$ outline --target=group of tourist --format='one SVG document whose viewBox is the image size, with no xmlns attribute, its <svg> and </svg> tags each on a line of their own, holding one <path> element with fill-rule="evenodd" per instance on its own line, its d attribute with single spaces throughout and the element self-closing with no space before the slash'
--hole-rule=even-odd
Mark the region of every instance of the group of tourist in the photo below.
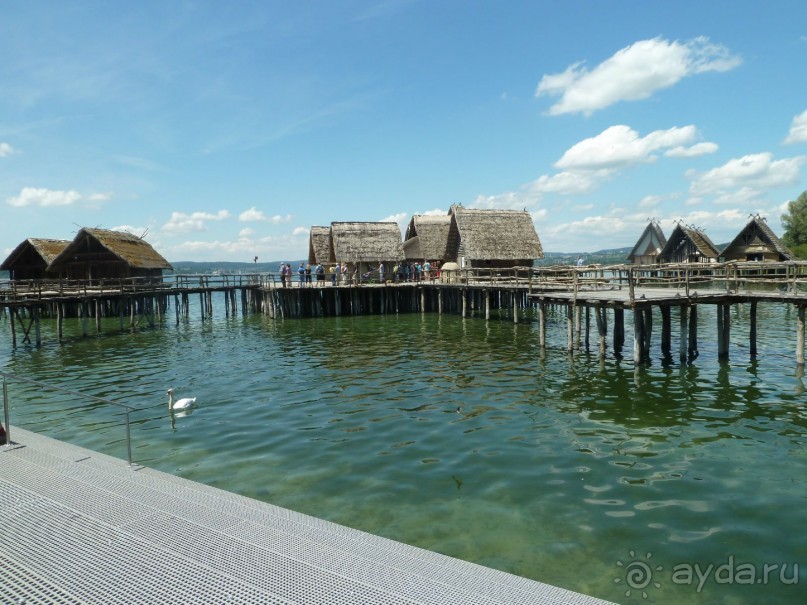
<svg viewBox="0 0 807 605">
<path fill-rule="evenodd" d="M 434 266 L 426 259 L 422 264 L 418 262 L 403 262 L 395 264 L 390 271 L 382 261 L 377 268 L 370 267 L 366 272 L 359 274 L 359 265 L 355 263 L 350 271 L 346 262 L 337 263 L 329 267 L 327 271 L 332 285 L 352 283 L 356 285 L 372 281 L 376 272 L 379 284 L 389 281 L 396 283 L 428 281 L 440 277 L 439 261 L 435 261 Z M 299 288 L 313 287 L 312 278 L 315 274 L 317 287 L 324 286 L 326 269 L 321 262 L 313 266 L 301 262 L 297 269 Z M 290 264 L 285 262 L 280 264 L 279 273 L 282 287 L 292 287 L 293 272 Z"/>
</svg>

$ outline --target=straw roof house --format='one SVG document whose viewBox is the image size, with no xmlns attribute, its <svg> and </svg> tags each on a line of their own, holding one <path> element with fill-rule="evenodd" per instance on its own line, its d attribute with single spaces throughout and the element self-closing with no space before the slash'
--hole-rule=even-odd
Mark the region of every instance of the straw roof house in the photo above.
<svg viewBox="0 0 807 605">
<path fill-rule="evenodd" d="M 752 218 L 722 253 L 723 258 L 728 261 L 734 260 L 745 261 L 779 261 L 792 260 L 795 256 L 781 241 L 768 226 L 764 219 L 757 215 Z"/>
<path fill-rule="evenodd" d="M 82 228 L 73 240 L 51 263 L 50 270 L 59 276 L 74 279 L 95 279 L 129 277 L 160 277 L 164 269 L 172 269 L 171 265 L 144 240 L 130 233 L 92 228 Z"/>
<path fill-rule="evenodd" d="M 657 262 L 657 258 L 666 244 L 667 241 L 659 224 L 655 221 L 650 221 L 627 258 L 628 262 L 639 265 L 649 264 L 653 264 Z"/>
<path fill-rule="evenodd" d="M 57 256 L 70 244 L 70 240 L 62 240 L 38 238 L 28 238 L 16 247 L 0 266 L 0 270 L 9 271 L 11 280 L 43 279 L 49 276 L 48 267 Z"/>
<path fill-rule="evenodd" d="M 330 229 L 331 237 L 331 262 L 345 262 L 352 266 L 358 266 L 360 272 L 377 267 L 382 261 L 386 264 L 390 273 L 392 266 L 404 259 L 400 228 L 396 222 L 333 222 Z"/>
<path fill-rule="evenodd" d="M 497 267 L 532 266 L 535 259 L 543 258 L 542 247 L 530 215 L 527 211 L 467 209 L 459 205 L 453 205 L 450 210 L 451 222 L 447 245 L 447 257 L 462 267 L 478 268 Z"/>
<path fill-rule="evenodd" d="M 679 223 L 658 256 L 659 262 L 668 263 L 714 262 L 718 260 L 719 252 L 708 236 L 700 229 L 690 226 L 685 226 Z"/>
<path fill-rule="evenodd" d="M 324 265 L 332 261 L 330 228 L 322 226 L 312 226 L 310 231 L 309 242 L 309 247 L 308 262 L 312 264 L 322 263 Z"/>
<path fill-rule="evenodd" d="M 405 258 L 410 261 L 425 260 L 442 262 L 448 260 L 447 253 L 448 237 L 451 225 L 451 215 L 414 215 L 407 226 L 403 247 Z"/>
</svg>

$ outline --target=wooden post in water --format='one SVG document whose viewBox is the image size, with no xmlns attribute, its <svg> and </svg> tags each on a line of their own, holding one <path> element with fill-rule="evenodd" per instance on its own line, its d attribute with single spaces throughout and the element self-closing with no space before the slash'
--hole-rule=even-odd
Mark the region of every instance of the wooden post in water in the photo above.
<svg viewBox="0 0 807 605">
<path fill-rule="evenodd" d="M 519 323 L 519 302 L 518 300 L 517 291 L 514 290 L 512 293 L 513 303 L 513 311 L 514 323 Z"/>
<path fill-rule="evenodd" d="M 101 314 L 100 310 L 101 304 L 99 299 L 95 299 L 95 318 L 96 332 L 99 333 L 101 332 Z"/>
<path fill-rule="evenodd" d="M 40 307 L 37 306 L 32 309 L 33 311 L 35 323 L 35 327 L 36 347 L 41 347 L 41 312 Z M 803 307 L 802 309 L 802 315 L 803 313 Z"/>
<path fill-rule="evenodd" d="M 490 290 L 485 289 L 483 293 L 484 298 L 485 312 L 485 318 L 487 322 L 490 318 L 490 305 L 491 307 Z"/>
<path fill-rule="evenodd" d="M 753 300 L 750 304 L 749 322 L 750 320 L 749 339 L 749 349 L 750 357 L 753 359 L 757 357 L 757 302 Z"/>
<path fill-rule="evenodd" d="M 687 358 L 688 344 L 688 328 L 687 324 L 688 314 L 688 306 L 684 304 L 679 306 L 680 317 L 679 320 L 680 331 L 679 354 L 679 358 L 681 362 L 685 362 Z"/>
<path fill-rule="evenodd" d="M 728 359 L 729 355 L 730 327 L 730 304 L 718 304 L 717 307 L 718 359 L 724 360 Z"/>
<path fill-rule="evenodd" d="M 566 305 L 567 325 L 567 350 L 571 353 L 574 349 L 574 307 L 570 304 Z"/>
<path fill-rule="evenodd" d="M 697 342 L 698 330 L 697 326 L 698 308 L 696 304 L 690 306 L 689 319 L 689 342 L 688 357 L 691 360 L 699 356 Z"/>
<path fill-rule="evenodd" d="M 541 301 L 538 306 L 539 328 L 539 344 L 541 348 L 545 348 L 546 344 L 546 310 L 547 306 L 545 302 Z"/>
<path fill-rule="evenodd" d="M 57 317 L 56 316 L 57 329 L 57 338 L 60 343 L 63 337 L 63 308 L 62 303 L 58 302 L 55 304 Z"/>
<path fill-rule="evenodd" d="M 9 309 L 9 317 L 11 329 L 12 339 L 12 347 L 16 348 L 17 344 L 16 329 L 15 325 L 16 323 L 15 315 L 16 317 L 16 308 L 13 307 Z"/>
<path fill-rule="evenodd" d="M 804 366 L 805 362 L 805 308 L 802 304 L 797 307 L 797 322 L 796 345 L 796 362 L 799 367 Z"/>
<path fill-rule="evenodd" d="M 87 319 L 88 311 L 87 306 L 88 304 L 86 300 L 82 300 L 79 305 L 81 312 L 82 337 L 87 337 Z"/>
<path fill-rule="evenodd" d="M 605 308 L 599 303 L 595 308 L 595 316 L 599 340 L 599 351 L 600 357 L 604 357 L 606 350 L 607 324 L 607 313 Z"/>
<path fill-rule="evenodd" d="M 652 319 L 652 306 L 648 306 L 643 312 L 643 323 L 642 356 L 644 361 L 649 361 L 650 356 L 652 329 L 653 322 Z"/>
<path fill-rule="evenodd" d="M 642 317 L 642 313 L 640 309 L 635 308 L 633 309 L 634 329 L 634 336 L 633 357 L 635 365 L 640 365 L 642 361 L 644 334 L 643 336 L 644 328 L 644 323 Z"/>
<path fill-rule="evenodd" d="M 661 348 L 663 357 L 668 361 L 671 357 L 671 308 L 667 305 L 661 305 L 660 309 L 662 320 Z"/>
<path fill-rule="evenodd" d="M 621 351 L 624 345 L 625 338 L 624 323 L 624 309 L 620 308 L 614 308 L 614 323 L 613 346 L 615 352 Z"/>
</svg>

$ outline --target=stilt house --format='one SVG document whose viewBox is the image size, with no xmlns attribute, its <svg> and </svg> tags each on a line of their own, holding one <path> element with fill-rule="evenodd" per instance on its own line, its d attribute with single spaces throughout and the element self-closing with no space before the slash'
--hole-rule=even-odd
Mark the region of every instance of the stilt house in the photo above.
<svg viewBox="0 0 807 605">
<path fill-rule="evenodd" d="M 56 276 L 71 279 L 100 279 L 146 277 L 161 278 L 163 270 L 171 270 L 171 266 L 151 245 L 141 238 L 129 233 L 95 228 L 82 228 L 73 240 L 51 263 L 50 270 Z"/>
<path fill-rule="evenodd" d="M 466 209 L 460 205 L 453 205 L 449 212 L 451 220 L 447 245 L 447 258 L 459 264 L 461 268 L 510 268 L 518 266 L 533 266 L 534 260 L 543 258 L 542 247 L 531 216 L 527 211 Z"/>
<path fill-rule="evenodd" d="M 669 239 L 661 251 L 658 258 L 660 263 L 685 263 L 708 262 L 717 262 L 719 255 L 719 251 L 706 234 L 702 230 L 689 226 L 685 226 L 679 223 L 673 231 Z"/>
<path fill-rule="evenodd" d="M 359 273 L 364 273 L 372 269 L 377 269 L 380 263 L 385 263 L 388 275 L 392 275 L 392 268 L 404 258 L 400 228 L 396 222 L 332 222 L 330 230 L 331 262 L 336 263 L 346 262 L 351 271 L 357 266 Z"/>
<path fill-rule="evenodd" d="M 26 280 L 43 279 L 51 276 L 48 269 L 54 259 L 70 244 L 70 240 L 63 240 L 36 238 L 30 238 L 25 240 L 16 247 L 0 266 L 0 270 L 5 270 L 9 272 L 10 279 L 18 281 Z"/>
<path fill-rule="evenodd" d="M 321 263 L 325 266 L 332 262 L 331 242 L 330 227 L 318 226 L 312 226 L 310 232 L 308 262 L 313 265 Z"/>
<path fill-rule="evenodd" d="M 451 215 L 414 215 L 407 228 L 403 244 L 405 258 L 409 261 L 429 261 L 432 265 L 436 262 L 442 263 L 449 260 L 447 253 L 448 238 L 451 226 Z"/>
<path fill-rule="evenodd" d="M 757 215 L 753 218 L 749 222 L 726 248 L 721 255 L 725 261 L 767 261 L 771 262 L 793 260 L 794 255 L 781 241 L 768 226 L 764 219 Z"/>
<path fill-rule="evenodd" d="M 628 262 L 637 265 L 642 265 L 655 264 L 667 241 L 659 224 L 655 221 L 650 221 L 634 247 L 627 258 Z"/>
</svg>

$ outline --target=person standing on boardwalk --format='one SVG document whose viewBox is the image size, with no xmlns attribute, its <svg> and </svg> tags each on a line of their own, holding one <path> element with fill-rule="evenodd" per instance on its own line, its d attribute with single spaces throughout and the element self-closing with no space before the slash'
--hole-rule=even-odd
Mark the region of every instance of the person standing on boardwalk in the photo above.
<svg viewBox="0 0 807 605">
<path fill-rule="evenodd" d="M 306 264 L 305 269 L 305 277 L 306 287 L 311 287 L 312 283 L 312 269 L 310 264 Z"/>
<path fill-rule="evenodd" d="M 379 273 L 379 279 L 381 284 L 385 284 L 385 279 L 386 269 L 385 265 L 382 261 L 379 265 L 378 269 Z"/>
<path fill-rule="evenodd" d="M 328 269 L 331 275 L 331 280 L 332 286 L 336 286 L 337 284 L 337 266 L 339 265 L 330 265 L 332 266 Z"/>
<path fill-rule="evenodd" d="M 299 279 L 299 287 L 304 287 L 305 285 L 304 277 L 305 273 L 305 268 L 303 263 L 300 263 L 300 264 L 297 270 L 298 275 Z"/>
<path fill-rule="evenodd" d="M 285 269 L 285 264 L 284 262 L 280 264 L 279 272 L 280 276 L 280 279 L 282 287 L 286 287 L 285 274 L 286 276 Z"/>
<path fill-rule="evenodd" d="M 341 265 L 341 280 L 343 284 L 347 284 L 348 274 L 348 269 L 347 265 L 345 261 L 343 261 Z"/>
<path fill-rule="evenodd" d="M 317 283 L 318 287 L 322 287 L 324 280 L 324 268 L 322 264 L 318 263 L 315 269 L 317 279 Z"/>
<path fill-rule="evenodd" d="M 430 279 L 430 274 L 431 266 L 428 260 L 424 260 L 423 269 L 424 280 L 427 281 Z"/>
</svg>

